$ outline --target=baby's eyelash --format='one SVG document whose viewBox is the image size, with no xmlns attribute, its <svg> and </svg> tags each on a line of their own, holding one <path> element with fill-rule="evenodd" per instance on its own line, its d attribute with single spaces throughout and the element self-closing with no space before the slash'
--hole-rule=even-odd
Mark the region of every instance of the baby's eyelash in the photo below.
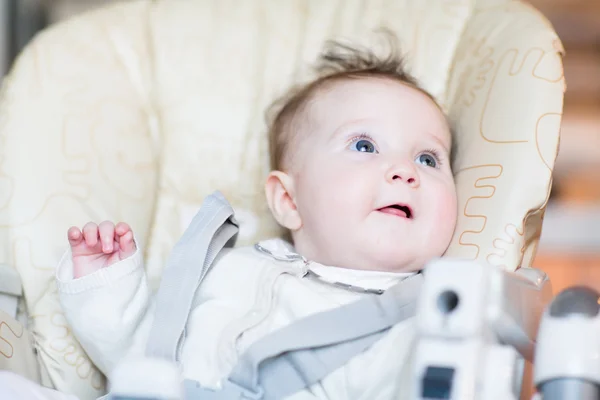
<svg viewBox="0 0 600 400">
<path fill-rule="evenodd" d="M 369 140 L 373 142 L 375 145 L 375 142 L 371 135 L 368 134 L 364 132 L 354 136 L 348 140 L 347 145 L 350 145 L 360 140 Z"/>
<path fill-rule="evenodd" d="M 428 149 L 419 154 L 429 154 L 433 156 L 436 159 L 438 168 L 442 165 L 442 161 L 439 150 L 434 149 Z"/>
</svg>

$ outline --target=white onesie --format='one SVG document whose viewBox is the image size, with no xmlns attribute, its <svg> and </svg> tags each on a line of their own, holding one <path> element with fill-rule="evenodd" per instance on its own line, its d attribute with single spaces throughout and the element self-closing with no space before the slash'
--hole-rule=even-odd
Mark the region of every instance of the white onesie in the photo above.
<svg viewBox="0 0 600 400">
<path fill-rule="evenodd" d="M 236 364 L 239 356 L 256 340 L 303 317 L 356 301 L 365 295 L 322 282 L 323 280 L 342 283 L 369 289 L 387 289 L 413 274 L 354 270 L 322 265 L 314 262 L 284 262 L 251 246 L 222 250 L 197 292 L 188 322 L 186 340 L 183 345 L 181 358 L 184 377 L 198 381 L 205 387 L 218 388 Z M 148 288 L 141 253 L 139 248 L 134 255 L 111 266 L 79 279 L 73 279 L 73 266 L 71 254 L 67 252 L 58 265 L 56 276 L 61 304 L 75 335 L 89 356 L 102 372 L 109 376 L 116 364 L 128 356 L 143 356 L 153 317 L 154 297 Z M 289 397 L 294 400 L 311 399 L 398 399 L 407 391 L 409 356 L 414 343 L 414 326 L 412 318 L 393 327 L 380 341 L 316 384 Z M 274 239 L 259 244 L 277 256 L 292 252 L 291 246 L 282 240 Z M 321 276 L 321 280 L 307 277 L 306 268 Z"/>
</svg>

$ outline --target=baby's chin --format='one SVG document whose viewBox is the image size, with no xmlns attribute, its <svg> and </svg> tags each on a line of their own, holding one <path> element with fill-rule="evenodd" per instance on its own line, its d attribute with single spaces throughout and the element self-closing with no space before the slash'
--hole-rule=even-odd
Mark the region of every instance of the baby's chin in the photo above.
<svg viewBox="0 0 600 400">
<path fill-rule="evenodd" d="M 381 262 L 374 265 L 372 269 L 377 271 L 395 273 L 415 273 L 421 270 L 424 266 L 419 263 L 415 263 L 407 261 L 406 263 L 398 263 L 396 259 L 392 262 L 388 263 Z"/>
<path fill-rule="evenodd" d="M 387 247 L 379 246 L 378 251 L 371 254 L 369 265 L 369 269 L 381 271 L 400 273 L 408 273 L 420 271 L 429 260 L 437 257 L 427 252 L 420 252 L 415 248 L 409 248 L 397 245 L 394 247 Z"/>
</svg>

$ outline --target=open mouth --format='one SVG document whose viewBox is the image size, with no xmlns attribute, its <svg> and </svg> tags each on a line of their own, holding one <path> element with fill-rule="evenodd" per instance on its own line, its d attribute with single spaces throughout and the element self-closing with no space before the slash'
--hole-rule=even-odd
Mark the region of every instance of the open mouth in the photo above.
<svg viewBox="0 0 600 400">
<path fill-rule="evenodd" d="M 409 219 L 412 219 L 413 215 L 411 208 L 408 206 L 400 204 L 394 204 L 378 209 L 378 211 L 388 214 L 397 216 Z"/>
</svg>

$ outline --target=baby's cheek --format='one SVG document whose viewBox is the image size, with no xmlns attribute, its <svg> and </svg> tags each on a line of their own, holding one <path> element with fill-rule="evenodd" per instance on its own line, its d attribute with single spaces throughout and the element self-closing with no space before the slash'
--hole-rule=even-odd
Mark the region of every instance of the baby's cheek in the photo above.
<svg viewBox="0 0 600 400">
<path fill-rule="evenodd" d="M 457 206 L 457 200 L 453 191 L 445 190 L 443 195 L 438 197 L 436 208 L 435 219 L 440 232 L 450 236 L 453 234 L 455 227 L 458 213 Z"/>
<path fill-rule="evenodd" d="M 326 165 L 318 169 L 313 168 L 302 175 L 300 183 L 297 188 L 297 194 L 302 200 L 302 211 L 304 219 L 311 222 L 314 227 L 330 226 L 337 222 L 340 213 L 343 213 L 343 209 L 347 199 L 352 198 L 352 194 L 347 191 L 348 186 L 343 181 L 346 177 L 342 177 Z"/>
</svg>

